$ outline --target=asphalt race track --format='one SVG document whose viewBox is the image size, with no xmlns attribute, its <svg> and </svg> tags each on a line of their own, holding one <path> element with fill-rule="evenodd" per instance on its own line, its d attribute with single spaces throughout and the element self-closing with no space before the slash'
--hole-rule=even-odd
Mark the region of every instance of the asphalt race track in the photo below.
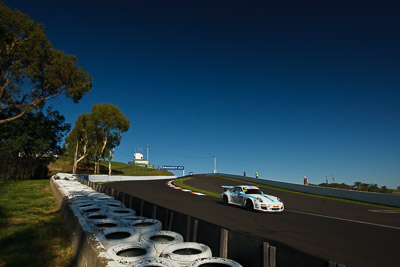
<svg viewBox="0 0 400 267">
<path fill-rule="evenodd" d="M 232 229 L 245 232 L 289 245 L 309 254 L 351 267 L 362 266 L 400 266 L 400 212 L 382 208 L 310 196 L 265 188 L 261 188 L 265 193 L 277 196 L 285 203 L 285 211 L 281 213 L 266 213 L 250 212 L 237 206 L 225 206 L 216 198 L 195 195 L 168 187 L 165 180 L 158 180 L 154 181 L 132 181 L 107 183 L 108 186 L 161 206 Z M 240 184 L 230 180 L 214 177 L 197 177 L 184 183 L 188 185 L 213 192 L 223 192 L 219 185 L 231 185 Z"/>
</svg>

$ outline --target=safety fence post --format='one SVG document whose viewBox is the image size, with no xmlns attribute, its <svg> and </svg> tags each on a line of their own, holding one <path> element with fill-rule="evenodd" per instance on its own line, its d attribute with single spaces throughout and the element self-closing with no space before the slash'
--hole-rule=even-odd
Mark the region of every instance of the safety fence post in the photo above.
<svg viewBox="0 0 400 267">
<path fill-rule="evenodd" d="M 185 239 L 188 243 L 190 240 L 191 224 L 191 216 L 189 215 L 187 217 L 186 234 Z"/>
<path fill-rule="evenodd" d="M 126 195 L 123 191 L 122 194 L 122 198 L 121 203 L 125 205 L 125 197 Z"/>
<path fill-rule="evenodd" d="M 195 219 L 193 221 L 193 229 L 192 242 L 196 242 L 197 240 L 198 225 L 198 221 L 199 220 Z"/>
<path fill-rule="evenodd" d="M 166 230 L 168 226 L 169 213 L 169 209 L 165 208 L 165 215 L 163 225 L 165 228 Z"/>
<path fill-rule="evenodd" d="M 272 246 L 270 246 L 269 249 L 269 267 L 276 267 L 276 247 Z"/>
<path fill-rule="evenodd" d="M 223 228 L 221 228 L 220 241 L 220 257 L 223 258 L 227 258 L 228 250 L 228 230 Z"/>
<path fill-rule="evenodd" d="M 170 211 L 169 222 L 167 230 L 170 231 L 171 231 L 172 227 L 173 218 L 174 216 L 174 212 L 172 211 Z"/>
<path fill-rule="evenodd" d="M 157 206 L 155 205 L 153 205 L 152 215 L 152 219 L 156 219 Z"/>
<path fill-rule="evenodd" d="M 263 267 L 276 267 L 276 247 L 272 246 L 267 242 L 264 242 L 263 245 Z"/>
<path fill-rule="evenodd" d="M 141 200 L 140 209 L 140 216 L 143 216 L 144 208 L 144 200 Z"/>
<path fill-rule="evenodd" d="M 263 245 L 263 267 L 269 267 L 269 248 L 270 246 L 268 242 L 264 242 Z"/>
</svg>

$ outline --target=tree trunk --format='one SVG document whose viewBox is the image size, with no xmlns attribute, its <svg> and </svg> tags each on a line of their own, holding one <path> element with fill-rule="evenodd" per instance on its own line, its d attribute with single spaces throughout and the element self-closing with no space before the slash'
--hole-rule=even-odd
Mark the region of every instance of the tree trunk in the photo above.
<svg viewBox="0 0 400 267">
<path fill-rule="evenodd" d="M 14 181 L 17 181 L 18 170 L 19 168 L 18 169 L 19 165 L 18 167 L 19 163 L 19 156 L 17 155 L 15 163 L 14 176 Z"/>
<path fill-rule="evenodd" d="M 100 163 L 101 159 L 103 156 L 104 151 L 107 144 L 107 137 L 106 135 L 103 139 L 103 145 L 101 150 L 100 151 L 99 156 L 97 160 L 97 173 L 100 174 Z"/>
<path fill-rule="evenodd" d="M 23 167 L 22 174 L 22 178 L 20 179 L 25 180 L 25 171 L 27 158 L 25 156 L 24 158 Z"/>
<path fill-rule="evenodd" d="M 7 168 L 8 164 L 9 156 L 6 156 L 5 165 L 4 172 L 4 177 L 3 175 L 4 184 L 7 180 L 7 173 L 8 169 Z"/>
<path fill-rule="evenodd" d="M 107 175 L 111 176 L 112 172 L 111 167 L 111 161 L 113 160 L 114 156 L 114 150 L 113 148 L 112 153 L 110 150 L 110 154 L 109 167 L 109 174 Z"/>
<path fill-rule="evenodd" d="M 77 170 L 77 166 L 79 162 L 85 158 L 88 154 L 87 150 L 88 140 L 84 143 L 83 148 L 83 154 L 78 160 L 78 141 L 77 144 L 76 151 L 74 157 L 74 163 L 75 173 L 73 169 L 73 174 L 76 174 Z"/>
<path fill-rule="evenodd" d="M 100 174 L 100 166 L 101 160 L 99 157 L 97 160 L 97 174 Z"/>
<path fill-rule="evenodd" d="M 78 142 L 77 140 L 76 148 L 74 156 L 73 168 L 72 173 L 75 174 L 76 174 L 77 170 L 77 165 L 78 161 L 77 163 L 78 149 Z"/>
</svg>

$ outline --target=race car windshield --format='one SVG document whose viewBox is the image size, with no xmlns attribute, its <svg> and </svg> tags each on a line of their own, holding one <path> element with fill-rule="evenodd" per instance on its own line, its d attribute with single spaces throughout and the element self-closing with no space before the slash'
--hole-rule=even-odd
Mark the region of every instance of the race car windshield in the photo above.
<svg viewBox="0 0 400 267">
<path fill-rule="evenodd" d="M 263 194 L 263 192 L 259 189 L 247 189 L 249 190 L 244 190 L 245 194 Z"/>
</svg>

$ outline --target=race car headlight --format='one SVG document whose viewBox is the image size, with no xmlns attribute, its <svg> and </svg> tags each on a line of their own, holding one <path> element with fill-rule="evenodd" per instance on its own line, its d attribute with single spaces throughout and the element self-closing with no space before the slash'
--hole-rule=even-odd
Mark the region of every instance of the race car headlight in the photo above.
<svg viewBox="0 0 400 267">
<path fill-rule="evenodd" d="M 257 200 L 262 203 L 263 202 L 262 198 L 259 198 L 258 196 Z"/>
</svg>

